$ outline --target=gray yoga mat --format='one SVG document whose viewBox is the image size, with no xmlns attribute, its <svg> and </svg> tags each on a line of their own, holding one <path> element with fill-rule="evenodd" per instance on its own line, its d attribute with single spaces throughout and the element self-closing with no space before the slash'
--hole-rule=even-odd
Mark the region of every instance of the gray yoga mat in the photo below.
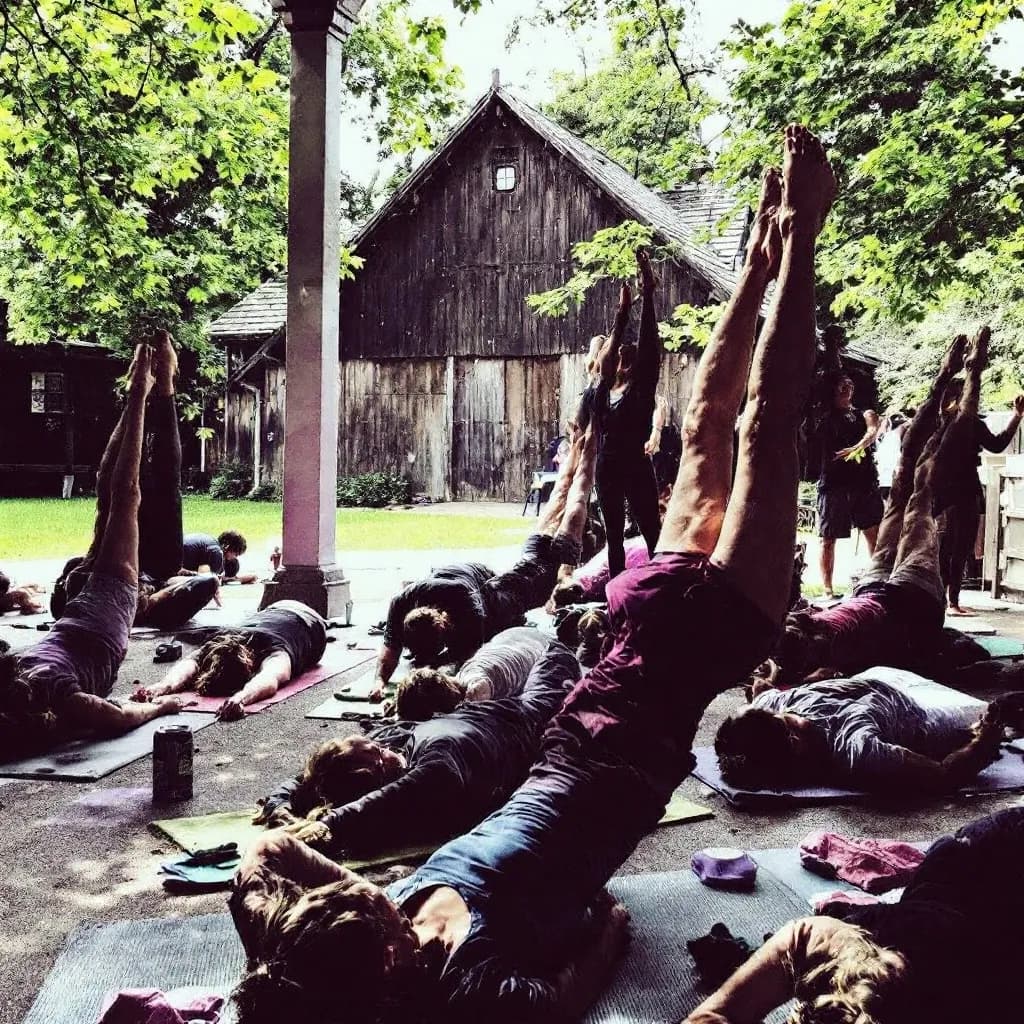
<svg viewBox="0 0 1024 1024">
<path fill-rule="evenodd" d="M 194 732 L 213 724 L 217 720 L 211 715 L 183 712 L 173 716 L 161 717 L 119 737 L 101 740 L 76 740 L 57 748 L 49 753 L 17 761 L 0 764 L 0 777 L 68 781 L 95 781 L 151 753 L 154 733 L 161 727 L 171 724 L 189 725 Z"/>
<path fill-rule="evenodd" d="M 610 888 L 631 910 L 632 938 L 627 953 L 606 990 L 586 1018 L 587 1024 L 656 1024 L 681 1021 L 704 998 L 685 941 L 707 933 L 715 922 L 724 922 L 733 933 L 755 943 L 790 919 L 806 913 L 805 905 L 766 872 L 753 894 L 724 893 L 703 887 L 689 871 L 673 873 L 630 876 L 613 879 Z M 105 994 L 129 987 L 154 987 L 166 990 L 187 987 L 227 995 L 243 968 L 243 952 L 227 914 L 178 919 L 141 920 L 80 929 L 73 935 L 57 961 L 23 1024 L 86 1024 L 97 1019 Z M 223 1024 L 234 1019 L 228 1011 Z"/>
<path fill-rule="evenodd" d="M 755 890 L 749 894 L 723 892 L 704 887 L 690 871 L 618 877 L 612 880 L 608 889 L 629 908 L 631 916 L 631 940 L 625 956 L 608 987 L 585 1018 L 586 1024 L 679 1024 L 710 992 L 702 988 L 685 942 L 707 933 L 716 922 L 724 922 L 734 935 L 747 939 L 755 949 L 765 937 L 789 920 L 807 915 L 806 903 L 768 874 L 759 874 Z M 785 1020 L 785 1012 L 779 1011 L 765 1019 L 772 1022 Z"/>
<path fill-rule="evenodd" d="M 339 699 L 334 696 L 334 690 L 328 699 L 307 713 L 305 717 L 309 719 L 317 719 L 355 721 L 370 719 L 378 720 L 384 718 L 383 705 L 393 695 L 393 691 L 389 689 L 384 702 L 371 702 L 364 699 L 371 691 L 376 671 L 372 670 L 352 681 L 335 687 L 335 691 L 344 694 L 346 699 Z"/>
<path fill-rule="evenodd" d="M 213 914 L 187 918 L 170 918 L 127 921 L 101 926 L 86 926 L 74 932 L 54 965 L 23 1024 L 93 1024 L 98 1018 L 106 995 L 127 988 L 156 988 L 166 991 L 193 986 L 206 993 L 227 995 L 239 978 L 244 965 L 244 955 L 229 914 Z M 221 1024 L 235 1020 L 229 1009 L 221 1018 Z"/>
<path fill-rule="evenodd" d="M 729 785 L 721 776 L 717 758 L 712 748 L 698 747 L 693 750 L 697 763 L 692 775 L 724 796 L 730 803 L 750 807 L 776 807 L 782 804 L 809 805 L 866 801 L 879 797 L 865 791 L 851 788 L 824 786 L 811 786 L 786 789 L 743 790 Z M 963 787 L 957 792 L 973 795 L 1024 789 L 1024 759 L 1016 750 L 1004 750 L 1000 759 L 980 773 L 970 784 Z"/>
</svg>

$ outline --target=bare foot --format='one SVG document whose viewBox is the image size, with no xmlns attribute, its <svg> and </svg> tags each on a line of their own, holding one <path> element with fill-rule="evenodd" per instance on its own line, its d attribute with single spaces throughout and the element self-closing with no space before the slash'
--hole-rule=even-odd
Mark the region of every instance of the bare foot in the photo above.
<svg viewBox="0 0 1024 1024">
<path fill-rule="evenodd" d="M 947 614 L 954 617 L 971 617 L 975 616 L 975 612 L 958 605 L 950 605 L 947 610 Z"/>
<path fill-rule="evenodd" d="M 175 383 L 178 371 L 178 358 L 169 332 L 165 330 L 158 330 L 155 335 L 154 342 L 155 361 L 154 368 L 157 380 L 156 388 L 158 393 L 162 395 L 173 395 L 175 391 Z"/>
<path fill-rule="evenodd" d="M 136 346 L 132 362 L 129 371 L 130 386 L 132 390 L 138 390 L 148 395 L 154 384 L 153 365 L 154 360 L 152 348 L 147 344 L 141 343 Z"/>
<path fill-rule="evenodd" d="M 783 172 L 783 201 L 779 216 L 780 228 L 783 236 L 788 237 L 798 231 L 816 235 L 821 229 L 837 192 L 836 181 L 820 141 L 802 125 L 792 124 L 786 128 L 785 136 Z"/>
<path fill-rule="evenodd" d="M 627 282 L 623 282 L 620 289 L 619 308 L 621 310 L 626 310 L 630 309 L 632 302 L 632 295 L 630 287 Z"/>
<path fill-rule="evenodd" d="M 769 243 L 773 234 L 776 230 L 776 221 L 778 209 L 782 202 L 782 182 L 781 173 L 778 168 L 770 167 L 765 169 L 761 181 L 761 192 L 751 231 L 747 249 L 747 264 L 753 269 L 762 270 L 771 273 L 773 269 L 771 262 L 774 254 L 770 250 Z"/>
<path fill-rule="evenodd" d="M 969 370 L 976 368 L 983 369 L 987 363 L 988 349 L 991 333 L 990 327 L 986 325 L 981 328 L 971 343 L 965 362 L 965 367 Z"/>
<path fill-rule="evenodd" d="M 653 271 L 649 255 L 645 249 L 637 249 L 636 255 L 638 270 L 637 278 L 640 284 L 641 294 L 648 295 L 652 294 L 657 283 L 657 279 Z"/>
<path fill-rule="evenodd" d="M 960 334 L 954 338 L 946 352 L 939 370 L 938 379 L 941 383 L 950 380 L 963 368 L 964 358 L 968 340 L 966 335 Z"/>
</svg>

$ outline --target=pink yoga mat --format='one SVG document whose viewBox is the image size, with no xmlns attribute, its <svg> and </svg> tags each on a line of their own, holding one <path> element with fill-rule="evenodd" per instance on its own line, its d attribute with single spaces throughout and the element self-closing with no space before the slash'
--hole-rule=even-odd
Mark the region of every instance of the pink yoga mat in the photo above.
<svg viewBox="0 0 1024 1024">
<path fill-rule="evenodd" d="M 337 642 L 328 645 L 319 664 L 302 675 L 281 686 L 273 697 L 244 707 L 246 714 L 255 714 L 267 707 L 278 703 L 315 685 L 368 662 L 376 657 L 376 650 L 357 649 L 349 650 L 342 643 Z M 185 691 L 178 695 L 185 704 L 188 711 L 216 713 L 224 701 L 223 697 L 200 696 L 193 691 Z"/>
</svg>

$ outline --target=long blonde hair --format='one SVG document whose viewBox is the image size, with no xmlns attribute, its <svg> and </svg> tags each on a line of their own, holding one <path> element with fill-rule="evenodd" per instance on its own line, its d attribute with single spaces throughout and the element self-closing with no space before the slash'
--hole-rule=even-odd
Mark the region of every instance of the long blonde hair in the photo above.
<svg viewBox="0 0 1024 1024">
<path fill-rule="evenodd" d="M 795 979 L 794 994 L 798 1002 L 789 1018 L 789 1024 L 885 1024 L 906 973 L 906 963 L 900 955 L 879 945 L 863 930 L 850 925 L 838 950 L 823 962 L 813 965 L 789 964 Z"/>
</svg>

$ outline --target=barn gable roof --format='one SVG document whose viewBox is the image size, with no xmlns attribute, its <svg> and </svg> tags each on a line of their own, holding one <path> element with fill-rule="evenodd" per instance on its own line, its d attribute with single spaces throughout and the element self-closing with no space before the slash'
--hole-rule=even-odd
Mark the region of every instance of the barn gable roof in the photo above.
<svg viewBox="0 0 1024 1024">
<path fill-rule="evenodd" d="M 625 217 L 651 225 L 662 240 L 678 247 L 684 260 L 707 282 L 712 299 L 721 300 L 730 296 L 736 279 L 731 256 L 700 240 L 706 194 L 684 202 L 682 195 L 660 195 L 636 180 L 626 169 L 588 143 L 581 140 L 504 87 L 499 86 L 486 92 L 436 149 L 401 185 L 392 197 L 362 225 L 347 243 L 355 248 L 372 234 L 375 228 L 402 207 L 404 200 L 427 182 L 434 173 L 445 166 L 445 158 L 492 103 L 502 103 L 509 112 L 592 180 L 622 212 Z M 286 322 L 286 282 L 276 279 L 266 282 L 213 323 L 209 333 L 216 340 L 257 341 L 283 329 Z"/>
</svg>

